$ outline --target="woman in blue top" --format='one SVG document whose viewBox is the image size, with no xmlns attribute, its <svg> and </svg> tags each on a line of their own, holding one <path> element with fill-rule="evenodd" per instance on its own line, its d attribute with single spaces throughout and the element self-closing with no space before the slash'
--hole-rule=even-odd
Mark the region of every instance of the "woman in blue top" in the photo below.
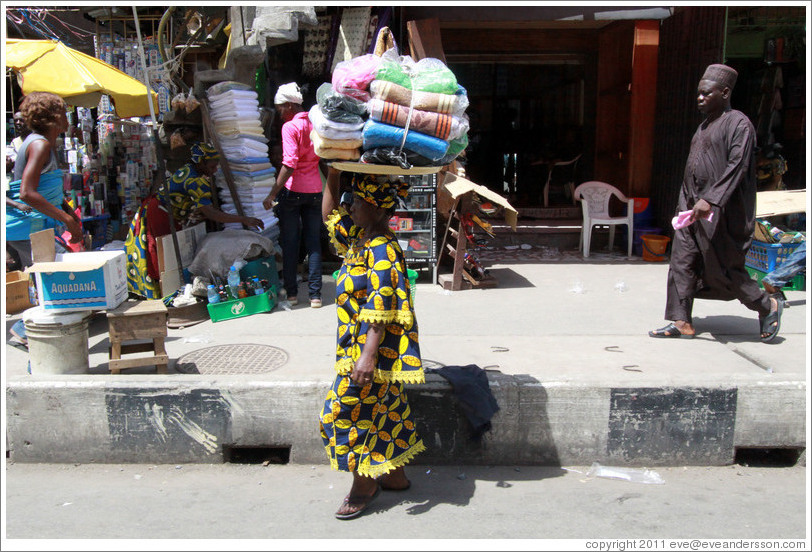
<svg viewBox="0 0 812 552">
<path fill-rule="evenodd" d="M 49 228 L 65 226 L 71 235 L 71 243 L 77 243 L 83 239 L 81 221 L 65 200 L 63 188 L 63 171 L 59 169 L 55 152 L 57 137 L 68 130 L 65 102 L 57 95 L 46 92 L 33 92 L 24 98 L 20 106 L 20 112 L 25 123 L 31 131 L 19 148 L 15 162 L 12 181 L 7 194 L 6 211 L 6 231 L 7 245 L 18 255 L 22 267 L 32 265 L 30 234 Z M 32 209 L 17 208 L 25 204 Z"/>
<path fill-rule="evenodd" d="M 339 519 L 351 519 L 360 516 L 381 490 L 406 490 L 410 484 L 404 472 L 403 466 L 426 447 L 417 435 L 403 383 L 422 383 L 424 379 L 418 336 L 418 328 L 411 296 L 404 254 L 388 224 L 399 196 L 405 196 L 409 185 L 357 174 L 353 180 L 353 200 L 349 208 L 342 204 L 335 210 L 338 187 L 338 172 L 330 168 L 323 212 L 330 213 L 326 221 L 328 231 L 338 253 L 345 257 L 337 278 L 336 297 L 338 321 L 335 370 L 337 375 L 326 399 L 320 418 L 321 435 L 333 469 L 352 472 L 353 482 L 350 492 L 335 515 Z"/>
</svg>

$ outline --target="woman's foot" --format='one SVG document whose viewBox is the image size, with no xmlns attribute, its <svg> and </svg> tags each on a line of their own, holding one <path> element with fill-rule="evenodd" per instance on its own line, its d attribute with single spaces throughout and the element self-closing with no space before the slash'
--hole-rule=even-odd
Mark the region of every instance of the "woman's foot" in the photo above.
<svg viewBox="0 0 812 552">
<path fill-rule="evenodd" d="M 353 484 L 349 494 L 345 497 L 341 506 L 335 513 L 336 519 L 353 519 L 361 515 L 378 495 L 380 492 L 381 488 L 376 480 L 372 478 L 358 476 L 354 474 Z"/>
<path fill-rule="evenodd" d="M 392 471 L 377 478 L 377 479 L 382 489 L 386 491 L 404 491 L 410 488 L 411 483 L 405 474 L 404 467 L 399 467 Z"/>
</svg>

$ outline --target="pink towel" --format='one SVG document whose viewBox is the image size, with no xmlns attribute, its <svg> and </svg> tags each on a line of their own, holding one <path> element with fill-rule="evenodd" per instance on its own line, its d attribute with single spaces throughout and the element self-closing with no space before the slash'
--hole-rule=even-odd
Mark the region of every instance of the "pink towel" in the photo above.
<svg viewBox="0 0 812 552">
<path fill-rule="evenodd" d="M 688 226 L 691 224 L 690 219 L 693 210 L 680 211 L 671 221 L 673 229 L 680 229 Z M 713 211 L 711 211 L 707 218 L 708 222 L 712 222 L 713 216 Z"/>
</svg>

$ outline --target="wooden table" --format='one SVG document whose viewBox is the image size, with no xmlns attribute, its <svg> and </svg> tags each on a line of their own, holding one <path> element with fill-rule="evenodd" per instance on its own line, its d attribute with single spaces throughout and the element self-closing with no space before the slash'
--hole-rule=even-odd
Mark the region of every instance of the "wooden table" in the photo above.
<svg viewBox="0 0 812 552">
<path fill-rule="evenodd" d="M 109 369 L 112 374 L 119 374 L 121 369 L 125 369 L 143 366 L 156 366 L 157 373 L 166 373 L 169 359 L 165 349 L 165 339 L 167 335 L 167 308 L 161 300 L 146 300 L 142 301 L 126 301 L 117 308 L 107 311 L 110 338 Z M 121 355 L 138 352 L 152 352 L 153 356 L 123 359 Z M 151 339 L 151 343 L 123 343 L 127 341 Z"/>
</svg>

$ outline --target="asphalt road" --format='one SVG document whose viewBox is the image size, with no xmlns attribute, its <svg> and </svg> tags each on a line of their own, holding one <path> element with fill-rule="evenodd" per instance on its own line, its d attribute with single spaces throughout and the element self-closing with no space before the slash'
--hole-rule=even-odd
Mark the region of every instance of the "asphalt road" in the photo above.
<svg viewBox="0 0 812 552">
<path fill-rule="evenodd" d="M 413 488 L 405 492 L 383 492 L 364 516 L 352 521 L 338 521 L 332 516 L 349 488 L 349 474 L 333 472 L 326 465 L 248 464 L 116 465 L 19 464 L 7 462 L 4 477 L 5 550 L 28 549 L 152 549 L 238 550 L 249 549 L 328 549 L 323 539 L 388 539 L 383 548 L 413 550 L 421 548 L 413 539 L 445 539 L 429 549 L 495 549 L 494 544 L 456 539 L 509 539 L 496 549 L 567 549 L 568 543 L 551 539 L 809 539 L 808 477 L 806 467 L 752 467 L 744 466 L 655 468 L 665 484 L 647 484 L 588 476 L 589 466 L 560 468 L 527 466 L 408 466 Z M 30 541 L 24 539 L 101 539 L 89 541 Z M 225 545 L 219 541 L 186 539 L 240 539 L 240 543 Z M 132 547 L 102 539 L 132 539 Z M 162 544 L 139 539 L 184 539 Z M 273 543 L 246 539 L 275 539 Z"/>
</svg>

